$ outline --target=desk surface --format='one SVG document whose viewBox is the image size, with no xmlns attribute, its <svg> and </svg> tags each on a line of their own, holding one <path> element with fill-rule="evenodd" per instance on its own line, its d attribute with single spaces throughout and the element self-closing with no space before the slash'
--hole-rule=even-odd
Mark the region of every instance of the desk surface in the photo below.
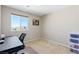
<svg viewBox="0 0 79 59">
<path fill-rule="evenodd" d="M 13 48 L 19 46 L 23 45 L 23 43 L 21 43 L 19 39 L 17 38 L 19 37 L 14 36 L 12 37 L 5 38 L 5 40 L 3 44 L 0 44 L 0 51 L 1 51 Z"/>
</svg>

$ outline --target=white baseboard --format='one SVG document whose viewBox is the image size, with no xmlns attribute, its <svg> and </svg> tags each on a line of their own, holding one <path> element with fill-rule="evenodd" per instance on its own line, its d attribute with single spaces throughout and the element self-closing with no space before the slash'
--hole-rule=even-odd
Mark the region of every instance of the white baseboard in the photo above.
<svg viewBox="0 0 79 59">
<path fill-rule="evenodd" d="M 54 41 L 46 39 L 44 39 L 51 43 L 55 43 L 65 47 L 70 48 L 68 45 L 61 43 Z"/>
</svg>

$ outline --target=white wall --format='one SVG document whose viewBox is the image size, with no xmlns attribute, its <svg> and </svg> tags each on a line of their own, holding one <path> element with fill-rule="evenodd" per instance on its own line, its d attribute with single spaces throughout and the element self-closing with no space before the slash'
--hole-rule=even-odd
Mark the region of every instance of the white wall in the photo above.
<svg viewBox="0 0 79 59">
<path fill-rule="evenodd" d="M 7 35 L 14 35 L 21 36 L 19 35 L 23 32 L 12 32 L 11 30 L 11 26 L 10 28 L 11 24 L 10 25 L 11 21 L 10 17 L 11 13 L 22 15 L 30 17 L 29 18 L 29 30 L 25 32 L 27 32 L 27 37 L 26 35 L 27 39 L 27 42 L 29 40 L 33 40 L 40 39 L 40 26 L 33 26 L 32 23 L 33 18 L 39 19 L 40 22 L 40 17 L 32 15 L 28 13 L 14 9 L 4 6 L 2 6 L 2 19 L 1 24 L 2 22 L 2 28 L 1 26 L 2 33 L 5 33 Z"/>
<path fill-rule="evenodd" d="M 1 4 L 0 6 L 0 35 L 1 33 Z"/>
<path fill-rule="evenodd" d="M 49 14 L 42 17 L 43 23 L 42 22 L 43 26 L 42 29 L 43 27 L 42 31 L 43 29 L 42 35 L 43 33 L 43 38 L 49 40 L 53 42 L 54 41 L 61 43 L 68 46 L 69 38 L 69 33 L 74 32 L 78 32 L 79 34 L 79 6 L 74 6 L 67 8 L 60 11 Z"/>
</svg>

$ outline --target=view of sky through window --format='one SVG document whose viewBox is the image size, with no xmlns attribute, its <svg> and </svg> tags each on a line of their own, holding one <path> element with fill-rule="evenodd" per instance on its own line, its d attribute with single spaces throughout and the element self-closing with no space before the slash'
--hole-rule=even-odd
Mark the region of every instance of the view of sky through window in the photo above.
<svg viewBox="0 0 79 59">
<path fill-rule="evenodd" d="M 24 30 L 28 29 L 28 25 L 29 21 L 28 22 L 28 17 L 21 16 L 15 15 L 11 15 L 11 30 L 14 31 L 26 31 Z"/>
</svg>

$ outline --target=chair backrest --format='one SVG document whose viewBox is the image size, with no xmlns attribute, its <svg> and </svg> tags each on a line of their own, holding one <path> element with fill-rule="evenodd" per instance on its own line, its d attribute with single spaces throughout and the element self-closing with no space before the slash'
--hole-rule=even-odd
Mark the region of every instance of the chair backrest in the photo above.
<svg viewBox="0 0 79 59">
<path fill-rule="evenodd" d="M 24 39 L 26 35 L 26 33 L 22 33 L 19 38 L 19 39 L 23 44 Z"/>
</svg>

